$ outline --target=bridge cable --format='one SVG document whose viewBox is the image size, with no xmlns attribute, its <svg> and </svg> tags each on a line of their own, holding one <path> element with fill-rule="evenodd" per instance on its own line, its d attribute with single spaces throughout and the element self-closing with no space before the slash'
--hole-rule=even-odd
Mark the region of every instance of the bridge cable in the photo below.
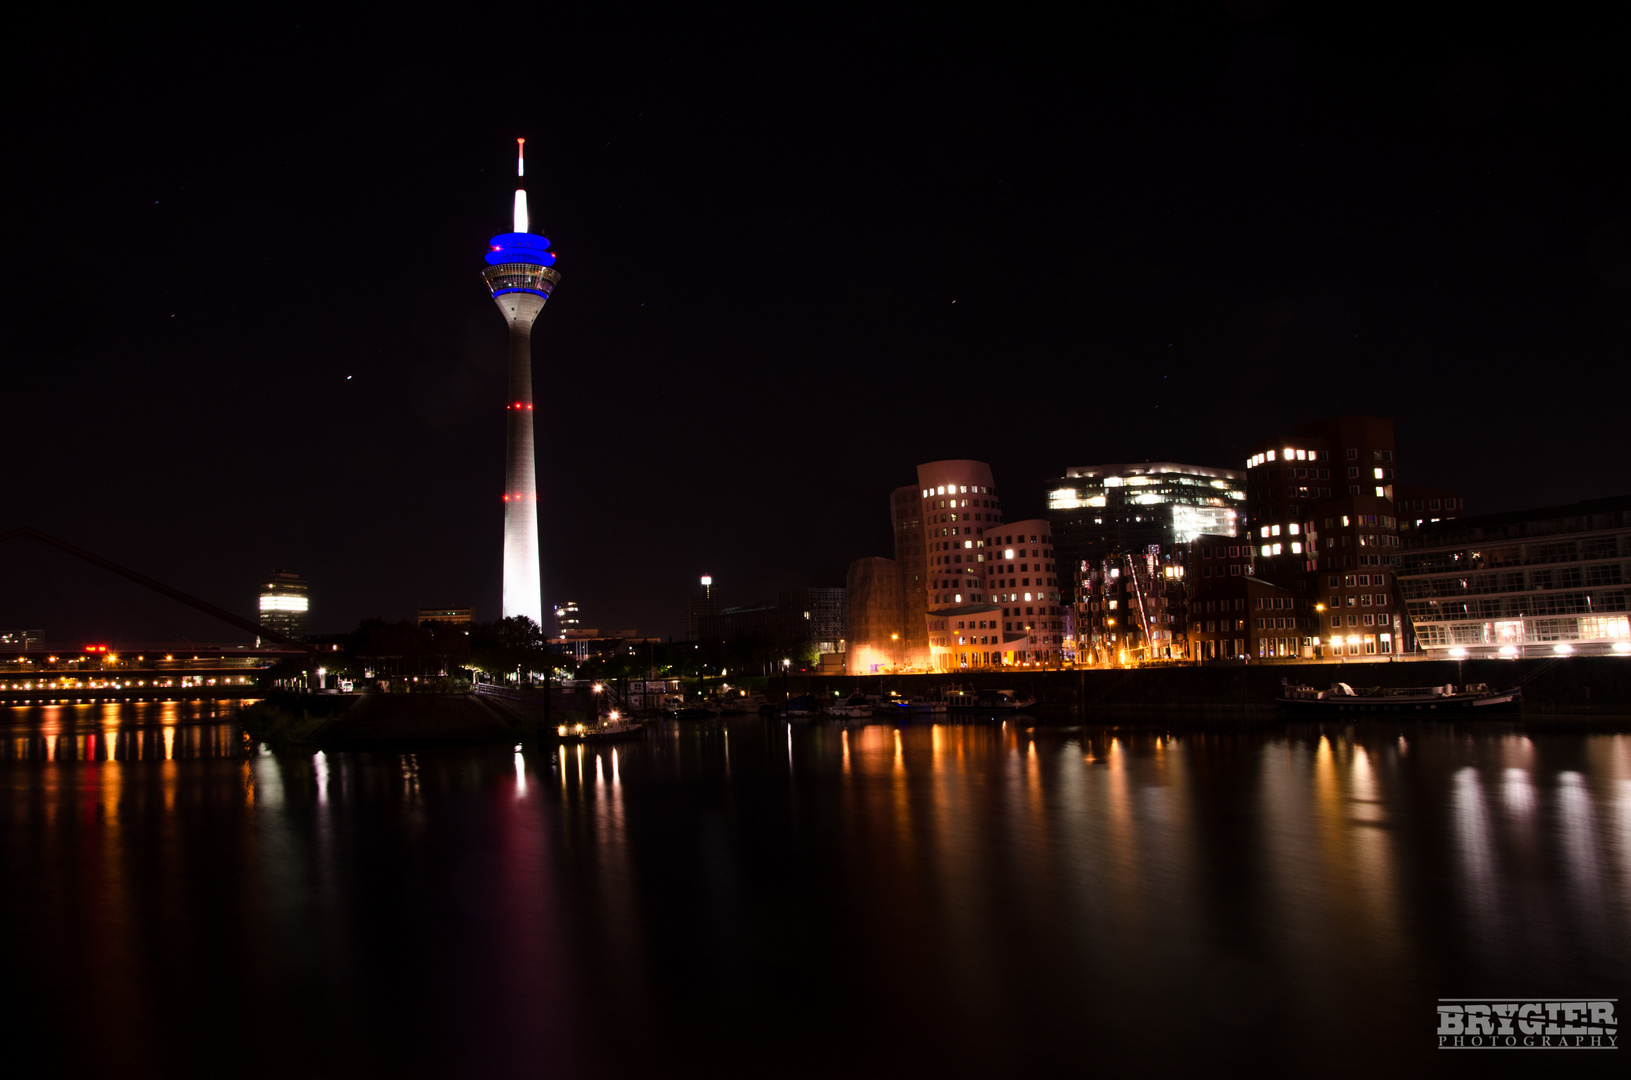
<svg viewBox="0 0 1631 1080">
<path fill-rule="evenodd" d="M 100 575 L 92 576 L 84 565 L 75 565 L 74 569 L 88 582 L 95 586 L 99 586 L 149 621 L 156 624 L 173 635 L 177 642 L 194 643 L 175 626 L 153 610 L 145 607 L 138 601 L 132 599 L 117 588 L 114 583 Z"/>
<path fill-rule="evenodd" d="M 73 639 L 82 642 L 86 639 L 72 610 L 65 605 L 55 577 L 45 571 L 38 557 L 38 544 L 30 543 L 28 547 L 37 572 L 49 591 L 59 618 L 67 621 L 73 633 Z M 48 637 L 50 633 L 48 628 L 46 632 Z"/>
</svg>

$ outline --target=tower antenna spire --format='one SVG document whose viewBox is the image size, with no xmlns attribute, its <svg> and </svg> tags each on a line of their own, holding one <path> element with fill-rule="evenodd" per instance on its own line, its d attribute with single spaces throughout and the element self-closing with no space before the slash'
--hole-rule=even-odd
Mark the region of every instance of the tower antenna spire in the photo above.
<svg viewBox="0 0 1631 1080">
<path fill-rule="evenodd" d="M 525 187 L 520 186 L 520 178 L 524 178 L 524 138 L 518 138 L 518 160 L 517 165 L 518 187 L 515 193 L 513 218 L 514 222 L 514 232 L 519 233 L 529 233 L 529 219 Z"/>
</svg>

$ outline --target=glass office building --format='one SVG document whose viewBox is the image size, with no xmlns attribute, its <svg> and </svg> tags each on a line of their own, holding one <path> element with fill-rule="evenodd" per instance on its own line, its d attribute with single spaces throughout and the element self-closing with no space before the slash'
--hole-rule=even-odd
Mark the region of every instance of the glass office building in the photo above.
<svg viewBox="0 0 1631 1080">
<path fill-rule="evenodd" d="M 1628 580 L 1631 576 L 1631 496 L 1509 513 L 1468 517 L 1424 525 L 1406 535 L 1396 571 L 1398 591 L 1407 604 L 1418 649 L 1450 657 L 1592 654 L 1631 654 L 1631 627 L 1628 623 Z"/>
</svg>

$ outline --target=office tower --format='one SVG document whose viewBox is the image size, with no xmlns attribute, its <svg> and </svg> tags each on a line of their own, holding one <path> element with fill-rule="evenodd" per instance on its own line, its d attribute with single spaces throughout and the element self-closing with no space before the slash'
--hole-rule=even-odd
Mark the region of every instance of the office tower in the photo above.
<svg viewBox="0 0 1631 1080">
<path fill-rule="evenodd" d="M 298 575 L 279 568 L 262 579 L 259 596 L 259 625 L 269 631 L 298 642 L 306 633 L 309 599 L 307 583 Z"/>
</svg>

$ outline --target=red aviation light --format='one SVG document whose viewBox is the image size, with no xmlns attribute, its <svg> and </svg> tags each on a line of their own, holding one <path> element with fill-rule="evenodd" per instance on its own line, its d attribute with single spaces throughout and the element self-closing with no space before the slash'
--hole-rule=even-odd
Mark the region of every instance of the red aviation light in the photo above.
<svg viewBox="0 0 1631 1080">
<path fill-rule="evenodd" d="M 106 653 L 108 650 L 108 646 L 104 644 L 100 645 L 86 645 L 84 649 L 85 653 Z"/>
</svg>

